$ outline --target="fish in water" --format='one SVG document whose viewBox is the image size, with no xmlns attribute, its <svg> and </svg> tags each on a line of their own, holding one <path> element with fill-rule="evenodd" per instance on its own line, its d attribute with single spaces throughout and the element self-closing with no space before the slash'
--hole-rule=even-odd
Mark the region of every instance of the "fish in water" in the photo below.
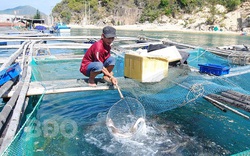
<svg viewBox="0 0 250 156">
<path fill-rule="evenodd" d="M 119 137 L 126 138 L 132 137 L 132 136 L 138 129 L 138 125 L 141 123 L 145 124 L 145 119 L 143 118 L 138 118 L 134 125 L 130 128 L 129 132 L 125 132 L 125 133 L 120 132 L 118 128 L 116 127 L 115 126 L 111 118 L 108 118 L 106 124 L 111 130 L 112 134 L 114 134 L 114 135 Z"/>
</svg>

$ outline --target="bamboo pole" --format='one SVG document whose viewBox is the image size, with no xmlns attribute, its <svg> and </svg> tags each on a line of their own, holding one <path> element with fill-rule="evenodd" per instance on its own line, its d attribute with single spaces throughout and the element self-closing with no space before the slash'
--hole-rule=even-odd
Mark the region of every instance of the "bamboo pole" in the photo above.
<svg viewBox="0 0 250 156">
<path fill-rule="evenodd" d="M 237 110 L 230 107 L 224 104 L 217 100 L 212 97 L 211 98 L 211 94 L 207 95 L 202 95 L 203 98 L 207 99 L 210 103 L 213 102 L 212 104 L 214 104 L 214 103 L 222 107 L 227 109 L 228 110 L 232 111 L 234 113 L 243 117 L 247 119 L 250 119 L 250 117 L 238 111 Z M 180 84 L 173 81 L 170 81 L 186 89 L 190 90 L 191 87 Z M 215 95 L 217 94 L 212 94 Z"/>
<path fill-rule="evenodd" d="M 17 36 L 0 36 L 0 41 L 3 40 L 3 41 L 10 40 L 20 41 L 27 40 L 43 40 L 47 41 L 50 40 L 67 41 L 82 41 L 88 39 L 86 40 L 93 39 L 97 40 L 101 38 L 101 36 L 50 36 L 46 37 L 36 36 L 31 37 Z M 125 41 L 138 40 L 138 38 L 136 37 L 117 37 L 114 42 L 121 41 Z"/>
<path fill-rule="evenodd" d="M 19 49 L 21 45 L 3 45 L 5 46 L 0 46 L 0 49 Z"/>
<path fill-rule="evenodd" d="M 0 71 L 3 70 L 11 65 L 23 51 L 24 46 L 29 43 L 27 42 L 27 40 L 26 42 L 23 42 L 23 43 L 19 49 L 9 57 L 7 61 L 1 66 Z"/>
<path fill-rule="evenodd" d="M 180 43 L 171 41 L 169 40 L 162 40 L 163 44 L 171 46 L 174 45 L 178 47 L 186 48 L 190 48 L 195 49 L 199 47 L 196 46 L 185 44 Z"/>
<path fill-rule="evenodd" d="M 214 99 L 209 96 L 203 96 L 205 97 L 211 101 L 212 101 L 221 106 L 231 111 L 236 114 L 241 116 L 247 119 L 250 119 L 250 117 L 232 108 Z"/>
<path fill-rule="evenodd" d="M 243 100 L 247 100 L 250 101 L 250 95 L 246 95 L 232 90 L 230 90 L 226 92 L 239 97 Z"/>
<path fill-rule="evenodd" d="M 226 112 L 228 111 L 225 109 L 226 108 L 221 105 L 217 104 L 218 103 L 211 100 L 205 96 L 204 95 L 204 99 L 205 99 L 211 103 L 216 107 L 220 109 L 221 111 Z"/>
<path fill-rule="evenodd" d="M 147 42 L 145 43 L 138 43 L 136 44 L 122 45 L 118 47 L 129 49 L 127 48 L 137 48 L 147 46 L 150 44 L 162 44 L 162 42 Z"/>
<path fill-rule="evenodd" d="M 216 99 L 218 101 L 222 101 L 229 104 L 242 109 L 247 111 L 250 112 L 250 106 L 234 100 L 230 99 L 226 97 L 224 97 L 220 95 L 213 94 L 209 94 L 209 97 L 212 98 Z"/>
<path fill-rule="evenodd" d="M 26 47 L 24 52 L 22 64 L 23 69 L 22 70 L 22 76 L 20 81 L 19 82 L 19 86 L 20 86 L 17 94 L 14 95 L 18 96 L 17 100 L 15 103 L 17 104 L 13 104 L 13 113 L 9 122 L 9 126 L 3 139 L 0 150 L 0 153 L 3 153 L 4 151 L 13 139 L 17 131 L 19 126 L 23 110 L 24 111 L 26 95 L 29 87 L 29 84 L 31 76 L 31 68 L 28 63 L 29 59 L 30 61 L 32 56 L 33 51 L 33 47 L 36 42 L 39 42 L 37 41 L 33 41 L 31 44 L 30 50 Z M 28 61 L 25 56 L 26 55 L 27 55 L 28 53 Z M 29 50 L 29 53 L 26 52 Z M 28 47 L 30 45 L 29 43 Z"/>
<path fill-rule="evenodd" d="M 37 82 L 39 81 L 31 82 L 30 81 L 29 88 L 27 94 L 27 96 L 40 95 L 44 93 L 47 94 L 55 94 L 69 92 L 92 91 L 90 90 L 106 90 L 115 89 L 115 87 L 107 85 L 107 83 L 101 83 L 99 79 L 96 79 L 98 84 L 98 86 L 96 87 L 90 87 L 85 81 L 89 79 L 85 79 L 81 80 L 79 79 L 71 79 L 67 80 L 63 80 L 47 81 L 43 81 Z M 10 97 L 14 95 L 14 91 L 12 90 L 3 95 L 4 98 Z M 117 79 L 121 79 L 123 78 L 119 78 Z"/>
<path fill-rule="evenodd" d="M 221 96 L 231 99 L 237 101 L 243 105 L 246 104 L 244 105 L 249 105 L 250 107 L 250 101 L 247 100 L 246 96 L 238 96 L 234 94 L 231 94 L 227 92 L 221 92 Z"/>
<path fill-rule="evenodd" d="M 17 80 L 18 78 L 17 77 L 13 79 L 9 81 L 8 81 L 1 86 L 0 89 L 0 97 L 4 97 L 3 96 L 14 84 Z"/>
<path fill-rule="evenodd" d="M 91 45 L 92 44 L 87 44 L 71 43 L 66 43 L 64 44 L 41 44 L 35 45 L 35 48 L 42 48 L 57 49 L 88 49 Z M 10 45 L 6 46 L 0 46 L 0 49 L 16 49 L 21 47 L 21 45 Z"/>
<path fill-rule="evenodd" d="M 6 148 L 11 142 L 13 139 L 15 135 L 18 130 L 18 129 L 20 122 L 21 117 L 23 110 L 23 106 L 25 102 L 26 94 L 28 90 L 30 78 L 31 78 L 31 67 L 29 67 L 28 70 L 27 75 L 25 78 L 24 82 L 20 81 L 20 85 L 21 87 L 20 91 L 18 95 L 18 97 L 15 108 L 14 108 L 12 117 L 11 117 L 8 129 L 4 137 L 2 144 L 1 143 L 0 153 L 4 153 L 3 152 Z"/>
<path fill-rule="evenodd" d="M 2 129 L 4 126 L 6 122 L 8 117 L 9 117 L 10 113 L 15 106 L 16 102 L 16 100 L 17 100 L 22 88 L 23 83 L 21 82 L 19 82 L 17 86 L 17 88 L 13 94 L 13 95 L 5 105 L 0 113 L 0 129 L 2 132 Z"/>
<path fill-rule="evenodd" d="M 23 51 L 23 48 L 26 47 L 24 46 L 29 44 L 28 42 L 24 42 L 20 48 L 13 54 L 9 57 L 7 61 L 1 66 L 0 70 L 3 70 L 11 65 Z M 12 79 L 14 80 L 11 80 L 7 82 L 3 85 L 0 88 L 0 97 L 2 97 L 4 93 L 6 93 L 14 84 L 17 79 Z"/>
</svg>

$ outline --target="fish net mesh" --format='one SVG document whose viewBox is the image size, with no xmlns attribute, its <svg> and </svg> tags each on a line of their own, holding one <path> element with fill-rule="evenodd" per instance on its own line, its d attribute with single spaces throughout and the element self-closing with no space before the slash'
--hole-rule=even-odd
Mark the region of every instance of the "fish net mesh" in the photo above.
<svg viewBox="0 0 250 156">
<path fill-rule="evenodd" d="M 190 59 L 189 64 L 197 68 L 197 63 L 207 63 L 209 59 L 213 61 L 208 63 L 214 63 L 220 62 L 220 64 L 229 65 L 232 69 L 230 74 L 235 74 L 235 76 L 229 77 L 224 76 L 220 77 L 205 74 L 201 74 L 197 71 L 193 71 L 188 66 L 184 65 L 177 67 L 170 67 L 168 71 L 168 76 L 159 82 L 155 83 L 142 83 L 128 78 L 120 79 L 119 81 L 119 85 L 124 95 L 125 99 L 115 104 L 110 110 L 107 119 L 111 118 L 115 126 L 122 130 L 122 125 L 116 124 L 121 121 L 126 123 L 128 119 L 130 124 L 124 132 L 128 131 L 139 118 L 145 118 L 145 115 L 156 114 L 160 113 L 179 107 L 184 106 L 190 103 L 194 103 L 197 99 L 213 93 L 219 93 L 223 91 L 233 90 L 245 94 L 250 95 L 249 73 L 245 71 L 250 71 L 250 67 L 238 66 L 229 63 L 228 60 L 214 55 L 203 49 L 196 49 L 191 51 L 190 52 Z M 33 109 L 33 111 L 28 115 L 26 120 L 22 127 L 17 134 L 14 139 L 2 155 L 32 155 L 36 143 L 31 141 L 32 137 L 29 137 L 36 131 L 32 128 L 35 123 L 36 113 L 39 108 L 43 95 L 42 95 Z M 52 59 L 49 65 L 38 62 L 33 68 L 37 71 L 32 74 L 39 73 L 43 65 L 47 67 L 46 71 L 48 71 L 46 76 L 52 79 L 54 74 L 51 70 L 58 62 Z M 78 70 L 79 66 L 79 63 L 69 62 L 71 68 L 75 70 L 70 74 L 66 74 L 62 79 L 72 78 L 68 76 L 76 77 L 80 75 Z M 118 61 L 118 67 L 114 68 L 114 73 L 117 77 L 124 75 L 120 74 L 123 70 L 123 59 L 119 58 Z M 135 118 L 121 118 L 124 114 L 128 115 L 132 113 Z M 66 65 L 65 68 L 68 67 L 68 62 L 61 62 Z M 131 113 L 127 110 L 140 110 Z M 41 76 L 42 75 L 33 75 L 33 78 Z M 137 105 L 130 105 L 136 103 L 140 103 Z M 124 109 L 125 105 L 130 106 Z M 29 131 L 27 133 L 27 127 L 29 127 Z M 245 75 L 241 73 L 246 72 Z M 117 110 L 121 114 L 116 112 Z M 26 141 L 28 137 L 29 141 Z M 55 70 L 60 70 L 59 68 Z"/>
<path fill-rule="evenodd" d="M 44 96 L 44 94 L 37 99 L 35 100 L 37 101 L 36 105 L 33 110 L 27 117 L 25 121 L 20 129 L 12 141 L 5 150 L 2 154 L 2 156 L 12 156 L 17 155 L 21 156 L 30 155 L 34 155 L 33 152 L 34 154 L 35 145 L 34 147 L 35 141 L 34 136 L 40 132 L 35 128 L 37 125 L 36 121 L 36 117 L 35 115 L 40 106 L 41 103 Z M 32 101 L 32 99 L 31 97 L 30 101 Z M 37 98 L 38 97 L 33 97 L 33 98 Z"/>
<path fill-rule="evenodd" d="M 144 122 L 146 114 L 143 106 L 137 99 L 128 97 L 124 97 L 126 98 L 121 99 L 110 108 L 107 115 L 106 124 L 110 132 L 115 136 L 125 138 L 131 137 L 135 134 L 142 130 L 145 125 L 145 122 Z"/>
<path fill-rule="evenodd" d="M 232 90 L 243 94 L 250 95 L 249 84 L 247 78 L 249 76 L 250 66 L 240 66 L 232 64 L 230 62 L 227 58 L 219 57 L 209 52 L 204 49 L 199 48 L 194 50 L 189 51 L 190 57 L 188 63 L 193 67 L 199 68 L 198 64 L 202 64 L 209 63 L 214 64 L 225 65 L 230 67 L 230 76 L 225 75 L 219 76 L 208 74 L 200 73 L 199 70 L 191 68 L 187 65 L 183 65 L 176 67 L 169 67 L 168 72 L 168 76 L 159 82 L 153 83 L 142 83 L 135 80 L 130 79 L 126 79 L 119 81 L 121 87 L 127 94 L 127 96 L 136 98 L 142 103 L 146 111 L 146 114 L 156 114 L 160 113 L 179 107 L 183 106 L 189 103 L 194 102 L 199 98 L 212 94 L 219 94 L 222 92 Z M 153 75 L 154 76 L 158 76 L 157 74 Z"/>
<path fill-rule="evenodd" d="M 208 76 L 202 77 L 193 73 L 190 73 L 186 75 L 181 77 L 173 77 L 171 80 L 172 75 L 171 74 L 160 82 L 151 84 L 141 84 L 135 81 L 131 80 L 126 82 L 126 86 L 124 86 L 124 90 L 128 91 L 129 96 L 137 98 L 143 105 L 145 109 L 147 114 L 156 114 L 182 106 L 187 104 L 191 102 L 195 102 L 195 100 L 204 96 L 214 93 L 219 93 L 223 91 L 234 90 L 243 93 L 250 93 L 239 86 L 228 78 L 224 78 L 214 77 Z M 176 73 L 176 67 L 174 70 Z"/>
</svg>

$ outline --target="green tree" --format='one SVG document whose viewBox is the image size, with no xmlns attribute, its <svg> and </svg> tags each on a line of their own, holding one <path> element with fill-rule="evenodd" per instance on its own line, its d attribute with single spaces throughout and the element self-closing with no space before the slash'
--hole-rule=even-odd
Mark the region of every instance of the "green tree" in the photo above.
<svg viewBox="0 0 250 156">
<path fill-rule="evenodd" d="M 36 19 L 41 19 L 41 16 L 39 10 L 37 10 L 37 11 L 33 18 Z"/>
<path fill-rule="evenodd" d="M 71 17 L 71 13 L 68 11 L 62 11 L 60 15 L 60 17 L 64 23 L 69 24 L 70 22 Z"/>
<path fill-rule="evenodd" d="M 237 7 L 237 6 L 241 4 L 241 1 L 239 0 L 228 0 L 226 4 L 226 8 L 227 7 L 229 11 L 232 11 L 236 9 Z"/>
<path fill-rule="evenodd" d="M 71 16 L 75 18 L 75 16 L 81 17 L 85 10 L 85 3 L 90 5 L 86 9 L 90 10 L 91 18 L 92 22 L 94 22 L 104 18 L 110 15 L 119 16 L 124 13 L 122 8 L 137 8 L 140 12 L 140 22 L 144 22 L 147 21 L 152 22 L 160 16 L 164 15 L 171 16 L 175 18 L 182 14 L 187 13 L 192 13 L 198 9 L 202 9 L 207 6 L 210 10 L 210 15 L 207 20 L 207 23 L 212 24 L 216 21 L 215 16 L 219 13 L 216 9 L 216 5 L 220 4 L 226 7 L 228 11 L 233 11 L 243 2 L 250 1 L 248 0 L 61 0 L 61 2 L 56 5 L 53 9 L 53 16 L 58 18 L 59 20 L 70 21 Z"/>
<path fill-rule="evenodd" d="M 146 4 L 144 9 L 143 12 L 142 17 L 141 15 L 140 22 L 142 23 L 146 21 L 153 22 L 160 14 L 159 6 L 161 2 L 160 0 L 154 0 L 156 1 L 149 0 L 145 0 L 145 4 Z"/>
</svg>

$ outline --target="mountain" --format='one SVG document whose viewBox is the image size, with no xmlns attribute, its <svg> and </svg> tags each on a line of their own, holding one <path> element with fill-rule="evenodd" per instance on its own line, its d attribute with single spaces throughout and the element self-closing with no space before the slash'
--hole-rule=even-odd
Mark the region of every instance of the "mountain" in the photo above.
<svg viewBox="0 0 250 156">
<path fill-rule="evenodd" d="M 18 15 L 32 17 L 35 15 L 36 15 L 37 11 L 37 9 L 28 5 L 24 6 L 20 6 L 13 8 L 2 10 L 0 10 L 0 14 L 7 14 L 16 15 L 14 14 Z M 47 15 L 43 13 L 38 10 L 39 11 L 41 16 L 44 17 L 48 16 Z"/>
</svg>

